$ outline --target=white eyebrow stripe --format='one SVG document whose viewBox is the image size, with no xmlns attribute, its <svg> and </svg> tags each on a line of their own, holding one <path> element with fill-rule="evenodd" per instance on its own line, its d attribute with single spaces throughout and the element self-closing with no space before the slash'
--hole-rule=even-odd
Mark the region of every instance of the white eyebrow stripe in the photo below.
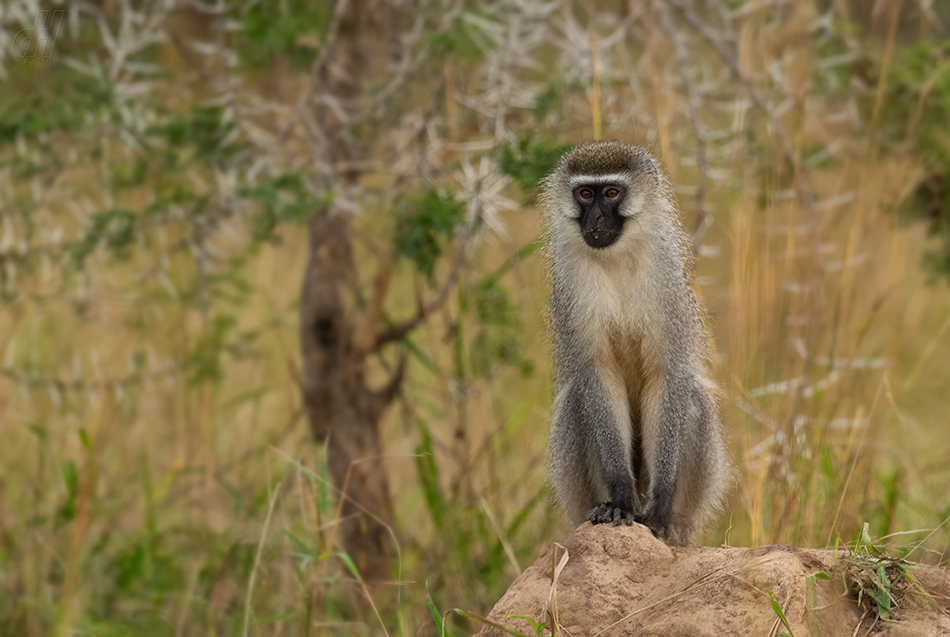
<svg viewBox="0 0 950 637">
<path fill-rule="evenodd" d="M 630 173 L 611 173 L 609 174 L 588 175 L 582 174 L 572 175 L 569 179 L 569 183 L 572 188 L 582 184 L 610 184 L 625 183 L 630 180 Z"/>
</svg>

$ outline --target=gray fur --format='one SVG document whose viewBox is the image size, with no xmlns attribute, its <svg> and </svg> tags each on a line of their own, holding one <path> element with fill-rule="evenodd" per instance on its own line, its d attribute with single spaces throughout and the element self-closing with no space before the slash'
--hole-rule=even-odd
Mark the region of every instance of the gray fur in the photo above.
<svg viewBox="0 0 950 637">
<path fill-rule="evenodd" d="M 687 543 L 720 504 L 728 473 L 720 421 L 717 388 L 709 376 L 710 345 L 700 307 L 691 288 L 692 256 L 663 174 L 643 148 L 618 142 L 588 142 L 569 151 L 542 184 L 540 200 L 548 237 L 548 259 L 554 286 L 549 306 L 556 367 L 554 412 L 549 444 L 553 483 L 557 497 L 576 526 L 588 519 L 605 522 L 604 511 L 616 522 L 641 521 L 669 543 Z M 586 183 L 611 183 L 623 186 L 627 193 L 618 210 L 624 225 L 616 242 L 603 249 L 592 249 L 582 240 L 572 188 Z M 596 508 L 613 499 L 628 504 L 617 511 Z"/>
</svg>

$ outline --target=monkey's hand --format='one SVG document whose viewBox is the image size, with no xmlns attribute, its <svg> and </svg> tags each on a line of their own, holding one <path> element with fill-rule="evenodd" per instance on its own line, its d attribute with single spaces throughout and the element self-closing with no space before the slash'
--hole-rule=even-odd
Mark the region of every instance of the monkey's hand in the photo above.
<svg viewBox="0 0 950 637">
<path fill-rule="evenodd" d="M 638 521 L 643 516 L 638 512 L 634 512 L 625 510 L 619 507 L 615 507 L 612 502 L 605 502 L 592 509 L 588 514 L 588 520 L 593 524 L 612 523 L 615 527 L 624 524 L 630 527 L 634 521 Z"/>
</svg>

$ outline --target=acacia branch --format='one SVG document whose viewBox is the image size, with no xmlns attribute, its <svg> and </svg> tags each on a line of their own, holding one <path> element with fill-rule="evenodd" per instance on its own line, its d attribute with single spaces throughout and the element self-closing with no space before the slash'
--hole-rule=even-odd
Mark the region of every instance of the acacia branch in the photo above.
<svg viewBox="0 0 950 637">
<path fill-rule="evenodd" d="M 70 391 L 76 392 L 103 389 L 116 389 L 123 388 L 169 377 L 179 373 L 179 368 L 176 364 L 157 371 L 149 373 L 134 373 L 123 377 L 91 381 L 85 380 L 65 380 L 58 378 L 29 375 L 9 367 L 0 367 L 0 376 L 4 376 L 18 384 L 33 387 L 43 387 L 65 392 Z"/>
<path fill-rule="evenodd" d="M 743 85 L 754 104 L 765 113 L 771 123 L 781 150 L 795 170 L 798 178 L 794 180 L 795 189 L 802 205 L 810 215 L 813 211 L 811 190 L 805 182 L 805 178 L 799 169 L 800 164 L 798 156 L 791 141 L 770 107 L 769 101 L 756 87 L 753 81 L 743 73 L 736 58 L 716 32 L 703 21 L 692 8 L 680 0 L 662 0 L 664 4 L 672 6 L 695 31 L 711 46 L 726 65 L 734 77 Z"/>
<path fill-rule="evenodd" d="M 277 146 L 284 146 L 291 133 L 303 116 L 305 107 L 313 96 L 317 79 L 330 59 L 333 51 L 342 18 L 345 14 L 350 0 L 338 0 L 332 17 L 328 27 L 325 42 L 319 53 L 312 63 L 306 88 L 295 108 L 291 119 L 277 135 Z"/>
<path fill-rule="evenodd" d="M 382 109 L 388 108 L 391 99 L 409 79 L 415 77 L 417 73 L 430 58 L 430 48 L 425 48 L 413 60 L 403 62 L 389 83 L 378 93 L 373 97 L 369 105 L 355 117 L 356 121 L 361 122 L 373 117 Z M 462 0 L 454 0 L 453 4 L 442 17 L 438 26 L 430 32 L 436 34 L 451 33 L 456 19 L 463 8 Z M 419 40 L 424 32 L 424 23 L 418 19 L 414 26 L 413 31 L 406 40 L 405 49 L 409 49 L 413 43 Z"/>
<path fill-rule="evenodd" d="M 709 224 L 705 208 L 705 197 L 708 177 L 707 170 L 706 143 L 705 132 L 702 127 L 699 106 L 700 99 L 689 73 L 689 50 L 680 32 L 675 29 L 670 16 L 669 8 L 664 4 L 659 4 L 659 25 L 675 48 L 680 74 L 686 93 L 688 114 L 696 141 L 697 183 L 695 193 L 696 220 L 692 240 L 693 254 L 697 253 L 703 237 Z"/>
<path fill-rule="evenodd" d="M 480 220 L 476 220 L 468 230 L 450 271 L 437 297 L 428 304 L 419 303 L 416 314 L 411 318 L 377 335 L 372 351 L 377 352 L 385 345 L 393 341 L 400 340 L 421 324 L 433 313 L 438 311 L 448 299 L 449 294 L 457 281 L 461 268 L 465 265 L 468 248 L 477 231 Z"/>
<path fill-rule="evenodd" d="M 377 405 L 381 409 L 391 403 L 398 393 L 402 385 L 405 375 L 408 358 L 404 350 L 400 355 L 396 369 L 392 374 L 386 385 L 376 392 Z"/>
<path fill-rule="evenodd" d="M 394 250 L 390 250 L 380 265 L 374 281 L 373 294 L 368 307 L 364 314 L 363 319 L 354 331 L 353 342 L 355 352 L 357 356 L 362 356 L 374 349 L 376 328 L 381 319 L 384 304 L 391 282 L 397 256 Z"/>
</svg>

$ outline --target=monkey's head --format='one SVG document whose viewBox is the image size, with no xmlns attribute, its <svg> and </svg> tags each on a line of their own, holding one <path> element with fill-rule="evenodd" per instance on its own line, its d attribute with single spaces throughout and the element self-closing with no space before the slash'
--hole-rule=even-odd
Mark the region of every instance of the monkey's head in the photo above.
<svg viewBox="0 0 950 637">
<path fill-rule="evenodd" d="M 540 199 L 551 233 L 575 233 L 591 249 L 601 251 L 615 245 L 627 232 L 625 227 L 665 200 L 661 178 L 654 162 L 644 148 L 617 141 L 593 141 L 576 146 L 564 155 L 553 172 L 542 181 Z"/>
</svg>

